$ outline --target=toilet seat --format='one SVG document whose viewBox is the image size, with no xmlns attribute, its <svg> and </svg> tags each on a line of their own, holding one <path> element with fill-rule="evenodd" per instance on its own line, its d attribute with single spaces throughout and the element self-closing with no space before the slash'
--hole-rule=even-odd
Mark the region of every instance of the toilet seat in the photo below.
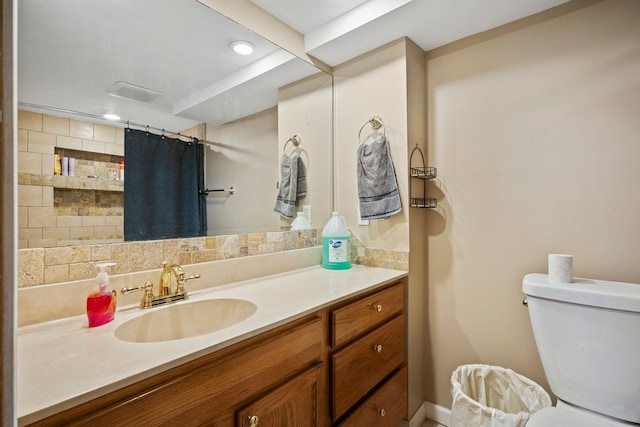
<svg viewBox="0 0 640 427">
<path fill-rule="evenodd" d="M 525 427 L 617 427 L 634 425 L 612 419 L 608 419 L 597 415 L 584 413 L 562 407 L 547 407 L 531 415 Z"/>
</svg>

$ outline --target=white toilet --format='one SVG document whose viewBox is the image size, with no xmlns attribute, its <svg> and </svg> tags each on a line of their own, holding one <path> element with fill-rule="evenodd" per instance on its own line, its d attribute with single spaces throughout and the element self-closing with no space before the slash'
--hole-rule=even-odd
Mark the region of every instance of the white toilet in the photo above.
<svg viewBox="0 0 640 427">
<path fill-rule="evenodd" d="M 639 426 L 640 422 L 640 285 L 627 283 L 585 279 L 574 279 L 574 283 L 550 284 L 546 274 L 529 274 L 524 277 L 522 288 L 527 297 L 530 318 L 536 342 L 543 366 L 552 391 L 558 398 L 557 406 L 544 409 L 533 414 L 527 423 L 527 427 L 590 427 Z"/>
</svg>

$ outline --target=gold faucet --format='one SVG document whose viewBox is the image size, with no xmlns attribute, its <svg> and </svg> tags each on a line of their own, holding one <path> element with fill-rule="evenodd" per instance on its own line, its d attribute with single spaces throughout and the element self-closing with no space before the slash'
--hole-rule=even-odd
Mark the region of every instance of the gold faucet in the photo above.
<svg viewBox="0 0 640 427">
<path fill-rule="evenodd" d="M 159 290 L 158 297 L 165 297 L 171 295 L 171 275 L 172 271 L 170 266 L 167 261 L 162 261 L 162 270 L 160 278 L 159 286 Z"/>
<path fill-rule="evenodd" d="M 190 280 L 200 279 L 198 274 L 187 277 L 185 277 L 184 269 L 178 264 L 170 265 L 166 260 L 162 264 L 162 269 L 157 297 L 153 292 L 153 282 L 147 281 L 143 286 L 122 288 L 120 293 L 125 294 L 137 291 L 144 291 L 142 299 L 140 303 L 140 308 L 146 309 L 156 306 L 170 303 L 187 299 L 188 297 L 185 287 L 186 282 Z M 171 280 L 172 274 L 176 279 L 176 290 L 172 293 L 171 286 Z"/>
</svg>

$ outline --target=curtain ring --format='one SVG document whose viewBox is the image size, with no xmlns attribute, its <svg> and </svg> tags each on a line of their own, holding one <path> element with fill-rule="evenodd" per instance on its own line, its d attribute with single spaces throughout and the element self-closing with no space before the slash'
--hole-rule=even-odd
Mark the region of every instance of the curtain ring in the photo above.
<svg viewBox="0 0 640 427">
<path fill-rule="evenodd" d="M 165 129 L 162 129 L 161 138 L 164 139 L 165 139 Z"/>
<path fill-rule="evenodd" d="M 148 136 L 149 134 L 149 125 L 146 125 L 145 127 L 145 131 Z"/>
</svg>

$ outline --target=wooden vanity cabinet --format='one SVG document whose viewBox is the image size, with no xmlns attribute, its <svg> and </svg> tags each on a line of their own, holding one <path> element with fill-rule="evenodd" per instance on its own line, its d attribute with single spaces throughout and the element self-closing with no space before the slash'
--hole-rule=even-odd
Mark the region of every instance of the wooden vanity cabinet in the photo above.
<svg viewBox="0 0 640 427">
<path fill-rule="evenodd" d="M 36 426 L 202 426 L 230 427 L 235 425 L 236 412 L 260 397 L 266 396 L 274 390 L 282 396 L 281 400 L 290 396 L 281 388 L 291 382 L 291 387 L 296 390 L 299 384 L 299 376 L 310 369 L 319 370 L 322 364 L 324 321 L 316 314 L 241 342 L 124 388 L 35 423 Z M 295 392 L 291 392 L 293 403 L 284 405 L 289 408 L 301 399 Z M 306 421 L 299 425 L 310 425 Z"/>
<path fill-rule="evenodd" d="M 32 426 L 174 426 L 255 427 L 259 426 L 326 427 L 335 425 L 352 426 L 396 426 L 407 414 L 407 382 L 405 349 L 404 282 L 399 282 L 317 312 L 267 332 L 263 333 L 95 399 L 36 422 Z"/>
<path fill-rule="evenodd" d="M 332 346 L 330 356 L 331 412 L 333 422 L 342 425 L 356 426 L 361 425 L 397 425 L 407 414 L 406 331 L 406 319 L 404 313 L 405 292 L 403 283 L 397 283 L 385 289 L 363 297 L 332 310 L 330 314 L 332 335 Z"/>
</svg>

